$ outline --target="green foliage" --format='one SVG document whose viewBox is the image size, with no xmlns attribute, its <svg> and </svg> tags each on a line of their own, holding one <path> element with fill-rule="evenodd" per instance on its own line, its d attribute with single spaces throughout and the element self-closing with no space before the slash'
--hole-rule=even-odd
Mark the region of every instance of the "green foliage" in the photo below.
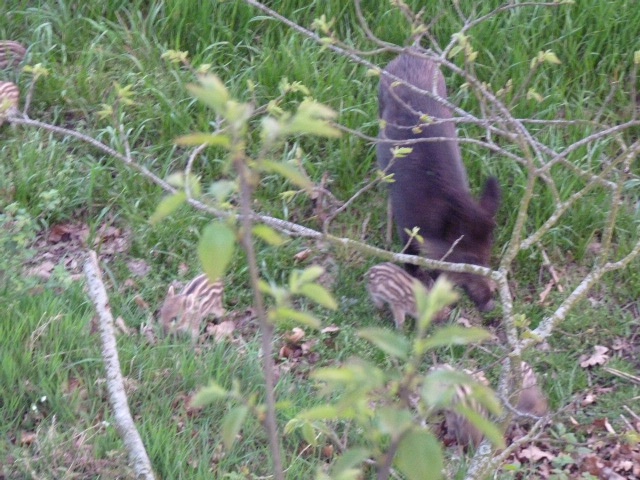
<svg viewBox="0 0 640 480">
<path fill-rule="evenodd" d="M 154 214 L 150 217 L 149 221 L 152 225 L 160 221 L 173 213 L 182 205 L 187 201 L 187 193 L 183 191 L 179 191 L 174 194 L 169 195 L 162 199 L 162 200 L 158 205 Z"/>
<path fill-rule="evenodd" d="M 397 454 L 395 461 L 395 465 L 408 479 L 413 480 L 424 479 L 427 475 L 428 478 L 436 480 L 442 478 L 443 462 L 441 447 L 437 439 L 429 431 L 414 429 L 409 429 L 408 433 L 404 435 L 399 444 Z"/>
<path fill-rule="evenodd" d="M 472 409 L 464 407 L 457 393 L 462 386 L 470 392 L 465 400 L 477 402 L 495 415 L 501 414 L 500 404 L 493 391 L 464 374 L 448 369 L 437 369 L 424 375 L 418 372 L 425 354 L 431 349 L 445 345 L 476 343 L 489 337 L 489 333 L 478 328 L 468 333 L 457 327 L 443 327 L 427 338 L 426 329 L 435 313 L 455 300 L 451 284 L 440 278 L 435 287 L 419 301 L 421 315 L 417 322 L 424 328 L 418 328 L 413 342 L 397 333 L 375 328 L 362 329 L 358 334 L 394 360 L 392 369 L 384 370 L 359 359 L 353 359 L 343 366 L 317 369 L 311 376 L 319 383 L 321 393 L 337 400 L 303 411 L 288 423 L 284 433 L 300 431 L 304 438 L 315 438 L 321 434 L 334 438 L 339 435 L 334 429 L 343 423 L 354 423 L 364 436 L 355 448 L 358 453 L 367 452 L 376 462 L 379 478 L 387 478 L 389 465 L 387 455 L 393 455 L 393 463 L 407 478 L 418 479 L 428 473 L 430 478 L 442 478 L 443 454 L 440 444 L 428 428 L 419 426 L 436 412 L 449 409 L 465 417 L 499 448 L 504 448 L 504 441 L 499 429 Z M 334 473 L 329 476 L 319 474 L 317 478 L 342 478 L 344 471 L 355 472 L 364 459 L 348 450 L 346 459 L 338 458 Z M 419 393 L 418 406 L 409 400 L 413 392 Z"/>
<path fill-rule="evenodd" d="M 275 305 L 267 311 L 269 320 L 276 323 L 289 320 L 317 329 L 320 325 L 320 320 L 310 313 L 291 308 L 293 297 L 304 297 L 325 308 L 332 310 L 337 309 L 337 303 L 329 291 L 315 281 L 324 271 L 320 266 L 311 266 L 303 270 L 291 270 L 287 287 L 278 286 L 261 280 L 260 285 L 261 292 L 266 294 L 273 299 Z"/>
<path fill-rule="evenodd" d="M 13 289 L 18 290 L 18 286 L 25 283 L 20 271 L 25 263 L 35 254 L 34 250 L 29 247 L 32 243 L 38 230 L 36 222 L 29 214 L 25 208 L 20 207 L 17 203 L 5 205 L 0 213 L 0 289 Z"/>
<path fill-rule="evenodd" d="M 198 247 L 198 252 L 201 264 L 204 271 L 212 282 L 216 281 L 224 275 L 234 253 L 236 244 L 236 234 L 233 228 L 229 224 L 218 221 L 214 221 L 205 227 L 202 233 Z"/>
</svg>

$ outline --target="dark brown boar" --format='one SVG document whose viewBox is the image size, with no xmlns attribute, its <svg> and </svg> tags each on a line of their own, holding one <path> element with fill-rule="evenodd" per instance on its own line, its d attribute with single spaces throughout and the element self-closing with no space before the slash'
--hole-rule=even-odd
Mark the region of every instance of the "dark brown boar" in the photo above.
<svg viewBox="0 0 640 480">
<path fill-rule="evenodd" d="M 419 228 L 425 243 L 421 245 L 414 241 L 408 246 L 407 253 L 414 254 L 421 253 L 432 259 L 441 259 L 456 241 L 460 239 L 445 261 L 488 266 L 492 247 L 496 213 L 500 203 L 500 188 L 496 178 L 488 178 L 479 202 L 470 193 L 466 171 L 462 162 L 454 122 L 439 123 L 439 121 L 453 118 L 450 109 L 429 96 L 412 90 L 407 86 L 383 75 L 380 82 L 379 97 L 379 112 L 382 123 L 377 146 L 378 167 L 394 174 L 394 182 L 390 184 L 391 207 L 400 237 L 405 245 L 410 238 L 405 229 Z M 430 92 L 442 99 L 447 98 L 444 78 L 436 64 L 427 59 L 407 53 L 399 56 L 386 67 L 386 71 L 421 90 Z M 493 309 L 494 284 L 490 279 L 476 275 L 448 272 L 447 276 L 464 288 L 481 311 Z M 409 155 L 393 160 L 391 150 L 394 146 L 409 147 L 413 149 Z M 413 276 L 420 276 L 419 268 L 407 264 L 407 269 Z M 412 141 L 436 137 L 448 139 L 440 141 Z"/>
</svg>

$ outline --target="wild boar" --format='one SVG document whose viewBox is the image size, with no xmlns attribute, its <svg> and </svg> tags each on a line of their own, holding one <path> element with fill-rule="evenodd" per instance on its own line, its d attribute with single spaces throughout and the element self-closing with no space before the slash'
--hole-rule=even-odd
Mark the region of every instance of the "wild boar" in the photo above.
<svg viewBox="0 0 640 480">
<path fill-rule="evenodd" d="M 405 245 L 410 237 L 404 230 L 419 227 L 419 233 L 424 239 L 424 245 L 414 240 L 408 247 L 407 254 L 422 254 L 431 259 L 440 259 L 458 242 L 445 260 L 451 262 L 488 266 L 492 248 L 496 214 L 500 204 L 500 188 L 496 178 L 490 177 L 478 202 L 471 194 L 457 139 L 455 124 L 447 120 L 452 118 L 451 110 L 436 99 L 412 89 L 406 83 L 446 101 L 447 95 L 444 78 L 435 62 L 406 52 L 394 60 L 384 69 L 404 82 L 399 82 L 382 75 L 379 90 L 379 111 L 381 125 L 377 147 L 378 167 L 394 175 L 390 187 L 391 208 L 400 238 Z M 488 278 L 472 274 L 447 272 L 447 276 L 465 290 L 480 310 L 487 311 L 493 308 L 494 283 Z M 402 158 L 393 158 L 392 149 L 396 146 L 413 148 L 411 153 Z M 420 276 L 419 268 L 407 264 L 406 269 L 414 276 Z"/>
</svg>

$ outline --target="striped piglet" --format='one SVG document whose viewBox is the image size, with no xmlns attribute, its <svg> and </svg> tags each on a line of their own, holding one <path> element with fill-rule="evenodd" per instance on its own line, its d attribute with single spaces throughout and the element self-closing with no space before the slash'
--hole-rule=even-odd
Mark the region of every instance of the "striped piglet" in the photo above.
<svg viewBox="0 0 640 480">
<path fill-rule="evenodd" d="M 173 285 L 169 287 L 166 297 L 159 313 L 159 319 L 165 335 L 174 334 L 190 334 L 193 341 L 197 341 L 203 320 L 212 315 L 218 318 L 224 316 L 223 298 L 224 290 L 222 281 L 210 282 L 205 274 L 200 274 L 193 279 L 176 295 Z"/>
<path fill-rule="evenodd" d="M 4 70 L 17 65 L 23 60 L 26 54 L 26 49 L 24 46 L 17 42 L 9 40 L 0 40 L 0 70 Z"/>
<path fill-rule="evenodd" d="M 544 394 L 538 385 L 537 377 L 533 369 L 528 363 L 523 361 L 521 365 L 522 373 L 522 388 L 519 392 L 515 408 L 520 414 L 531 415 L 538 417 L 545 415 L 548 410 L 548 403 Z M 447 410 L 445 415 L 447 430 L 456 439 L 458 444 L 464 447 L 471 445 L 476 448 L 482 440 L 483 435 L 473 424 L 462 415 L 452 410 Z M 461 404 L 473 410 L 485 418 L 488 412 L 470 396 L 471 392 L 470 388 L 464 385 L 459 385 L 456 389 L 454 404 Z M 472 375 L 477 382 L 489 386 L 481 371 Z M 448 365 L 438 367 L 452 369 Z"/>
<path fill-rule="evenodd" d="M 392 312 L 396 328 L 401 329 L 404 324 L 407 314 L 417 320 L 417 313 L 414 292 L 414 285 L 427 290 L 424 284 L 393 263 L 387 262 L 373 266 L 366 274 L 367 289 L 374 304 L 378 309 L 384 308 L 384 304 L 388 304 Z M 446 319 L 451 311 L 445 307 L 436 317 L 436 321 Z M 432 282 L 428 287 L 432 287 Z"/>
</svg>

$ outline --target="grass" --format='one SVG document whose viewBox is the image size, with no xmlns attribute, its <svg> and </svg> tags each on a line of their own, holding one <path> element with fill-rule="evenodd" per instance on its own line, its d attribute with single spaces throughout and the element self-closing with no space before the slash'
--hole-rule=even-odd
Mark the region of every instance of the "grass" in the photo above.
<svg viewBox="0 0 640 480">
<path fill-rule="evenodd" d="M 153 228 L 147 221 L 163 193 L 139 175 L 81 143 L 40 131 L 2 126 L 0 136 L 0 216 L 22 208 L 22 216 L 0 233 L 0 302 L 6 313 L 0 321 L 0 391 L 12 393 L 0 396 L 0 474 L 10 478 L 124 478 L 122 447 L 109 418 L 96 337 L 88 332 L 92 311 L 81 285 L 61 272 L 44 283 L 25 277 L 22 265 L 30 257 L 24 247 L 37 231 L 46 232 L 53 224 L 84 221 L 94 233 L 106 220 L 122 228 L 130 242 L 128 252 L 112 256 L 107 272 L 113 309 L 135 327 L 149 321 L 172 280 L 198 272 L 196 249 L 200 229 L 209 219 L 187 208 Z M 174 146 L 176 136 L 210 128 L 210 112 L 195 102 L 185 90 L 192 74 L 160 59 L 167 49 L 188 50 L 195 64 L 210 63 L 236 97 L 249 101 L 248 80 L 255 84 L 255 98 L 259 105 L 277 96 L 281 78 L 304 83 L 316 98 L 340 112 L 340 122 L 373 137 L 377 134 L 377 79 L 365 76 L 365 69 L 331 53 L 240 2 L 6 1 L 0 7 L 0 36 L 29 45 L 29 64 L 42 63 L 51 73 L 37 83 L 30 117 L 79 130 L 119 149 L 111 123 L 96 114 L 114 99 L 114 83 L 133 86 L 135 104 L 122 113 L 136 159 L 163 177 L 184 167 L 190 151 Z M 195 354 L 188 342 L 167 340 L 152 347 L 134 335 L 119 337 L 121 364 L 130 383 L 129 399 L 155 468 L 162 478 L 238 478 L 248 472 L 258 476 L 269 474 L 265 436 L 255 420 L 242 430 L 242 441 L 226 453 L 219 445 L 219 425 L 227 407 L 215 404 L 195 413 L 186 408 L 188 398 L 211 378 L 227 386 L 238 378 L 248 394 L 262 392 L 258 340 L 250 334 L 243 345 L 222 343 Z M 569 7 L 515 9 L 471 30 L 471 40 L 478 50 L 477 75 L 497 90 L 511 78 L 516 85 L 526 77 L 531 58 L 541 50 L 554 50 L 563 64 L 544 68 L 531 86 L 545 95 L 542 103 L 520 102 L 513 110 L 519 117 L 591 119 L 604 103 L 612 81 L 627 78 L 634 51 L 639 50 L 640 10 L 629 0 L 589 1 Z M 553 408 L 564 405 L 594 382 L 607 382 L 578 367 L 578 358 L 597 344 L 609 345 L 617 338 L 635 337 L 640 279 L 637 262 L 632 268 L 608 277 L 593 292 L 595 307 L 583 301 L 550 342 L 550 352 L 529 359 L 539 372 Z M 319 342 L 319 365 L 338 363 L 356 354 L 383 364 L 387 361 L 354 333 L 362 326 L 392 325 L 386 315 L 377 313 L 366 299 L 361 276 L 375 260 L 350 252 L 334 251 L 336 295 L 342 306 L 335 314 L 322 312 L 324 324 L 336 324 L 342 329 L 334 342 Z M 375 151 L 367 142 L 347 134 L 338 140 L 298 139 L 307 173 L 317 182 L 328 171 L 331 191 L 341 200 L 350 197 L 374 175 Z M 594 259 L 587 247 L 599 236 L 607 209 L 605 192 L 595 188 L 542 242 L 553 263 L 560 266 L 567 288 L 576 284 Z M 509 238 L 526 176 L 519 166 L 472 146 L 463 150 L 472 185 L 477 190 L 489 174 L 496 174 L 505 188 L 495 247 L 496 261 Z M 334 0 L 327 2 L 289 1 L 279 12 L 307 28 L 321 13 L 335 19 L 338 36 L 358 48 L 369 48 L 350 3 Z M 386 200 L 383 188 L 369 192 L 334 225 L 337 233 L 383 245 Z M 537 303 L 543 269 L 540 251 L 535 248 L 518 256 L 511 276 L 518 309 L 535 325 L 551 308 Z M 266 177 L 257 192 L 260 212 L 317 227 L 309 200 L 299 196 L 287 205 L 277 195 L 287 189 L 279 178 Z M 380 0 L 367 3 L 365 13 L 375 34 L 390 42 L 406 43 L 409 33 L 402 16 Z M 292 256 L 309 245 L 295 239 L 282 249 L 258 246 L 263 277 L 282 283 L 296 264 Z M 279 415 L 283 425 L 296 411 L 317 401 L 304 372 L 282 376 L 277 393 L 292 404 Z M 300 438 L 286 437 L 287 478 L 309 478 L 325 460 L 319 451 L 301 453 Z M 238 255 L 226 280 L 226 302 L 231 309 L 246 309 L 251 301 L 243 255 Z M 638 388 L 618 380 L 614 393 L 600 395 L 598 407 L 584 414 L 616 418 L 626 400 L 638 395 Z M 599 170 L 605 157 L 615 156 L 617 145 L 604 141 L 572 153 L 570 161 Z M 434 33 L 443 45 L 461 25 L 453 8 L 427 6 L 426 19 L 441 16 Z M 629 210 L 615 233 L 615 249 L 624 253 L 637 237 L 638 216 Z M 540 187 L 528 220 L 529 232 L 540 226 L 554 208 L 553 199 Z M 197 166 L 205 185 L 223 174 L 220 152 L 209 150 Z M 539 133 L 556 149 L 585 135 L 581 126 Z M 604 118 L 615 124 L 629 111 L 628 93 L 620 90 L 604 110 Z M 473 96 L 460 89 L 461 78 L 449 77 L 450 96 L 465 109 L 478 110 Z M 553 172 L 563 200 L 583 183 L 560 169 Z M 0 72 L 0 80 L 15 81 L 25 93 L 31 80 L 23 71 Z M 441 357 L 483 362 L 480 352 L 449 349 Z M 126 264 L 132 258 L 143 260 L 152 268 L 146 276 L 133 277 Z M 638 365 L 627 357 L 618 358 L 616 368 L 633 372 Z M 479 323 L 482 318 L 465 304 L 462 314 Z M 461 126 L 461 136 L 477 137 L 481 131 Z M 370 57 L 381 66 L 392 57 L 387 54 Z M 625 199 L 636 203 L 639 194 L 632 188 Z M 498 4 L 494 0 L 476 8 L 489 9 Z M 478 2 L 461 2 L 464 11 Z M 151 306 L 140 308 L 136 295 Z M 290 106 L 303 97 L 292 95 Z M 71 465 L 86 465 L 85 473 Z"/>
</svg>

